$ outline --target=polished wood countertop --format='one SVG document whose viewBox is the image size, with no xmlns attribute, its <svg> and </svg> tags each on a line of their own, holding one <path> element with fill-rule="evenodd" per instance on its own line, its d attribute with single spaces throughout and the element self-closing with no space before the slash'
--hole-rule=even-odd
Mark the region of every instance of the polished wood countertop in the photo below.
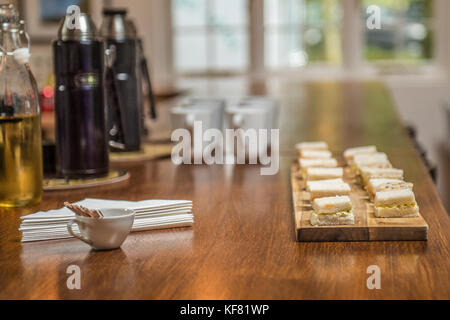
<svg viewBox="0 0 450 320">
<path fill-rule="evenodd" d="M 260 176 L 260 167 L 247 165 L 225 166 L 188 165 L 176 166 L 168 159 L 115 166 L 129 171 L 132 179 L 121 184 L 67 192 L 48 192 L 39 206 L 20 209 L 0 209 L 0 299 L 403 299 L 450 299 L 450 219 L 422 162 L 398 117 L 389 93 L 383 84 L 376 82 L 330 82 L 304 83 L 296 81 L 269 81 L 264 84 L 249 83 L 244 80 L 229 80 L 223 83 L 203 79 L 190 82 L 192 94 L 236 97 L 246 94 L 266 94 L 278 97 L 281 103 L 280 173 L 273 176 Z M 337 155 L 348 147 L 373 144 L 389 155 L 394 165 L 405 170 L 406 179 L 414 183 L 416 196 L 423 216 L 429 225 L 429 240 L 425 242 L 352 242 L 297 243 L 295 237 L 289 171 L 295 156 L 294 143 L 307 140 L 326 140 Z M 20 244 L 19 217 L 40 210 L 60 208 L 64 201 L 78 201 L 88 197 L 127 200 L 160 199 L 188 199 L 194 202 L 195 226 L 191 228 L 132 233 L 119 251 L 94 252 L 77 239 Z M 81 269 L 81 290 L 67 290 L 67 267 L 77 264 Z M 367 289 L 367 269 L 372 264 L 381 268 L 381 290 Z M 159 105 L 161 119 L 155 130 L 168 130 L 168 107 L 177 101 L 173 100 Z"/>
</svg>

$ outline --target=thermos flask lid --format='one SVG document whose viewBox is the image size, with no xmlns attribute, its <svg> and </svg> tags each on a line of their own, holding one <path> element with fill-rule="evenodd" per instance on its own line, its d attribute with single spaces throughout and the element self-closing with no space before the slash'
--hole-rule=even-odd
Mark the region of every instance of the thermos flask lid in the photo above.
<svg viewBox="0 0 450 320">
<path fill-rule="evenodd" d="M 112 8 L 108 8 L 103 10 L 104 20 L 101 29 L 101 34 L 103 38 L 110 39 L 118 40 L 131 39 L 136 39 L 136 34 L 135 29 L 130 25 L 128 20 L 126 19 L 127 11 L 126 9 Z"/>
<path fill-rule="evenodd" d="M 103 10 L 103 14 L 106 15 L 126 15 L 128 11 L 124 8 L 106 8 L 104 9 Z"/>
<path fill-rule="evenodd" d="M 71 15 L 66 15 L 63 20 L 59 28 L 58 34 L 58 38 L 64 41 L 72 40 L 77 41 L 88 40 L 92 40 L 96 38 L 97 32 L 96 26 L 88 14 L 80 13 L 78 18 Z"/>
</svg>

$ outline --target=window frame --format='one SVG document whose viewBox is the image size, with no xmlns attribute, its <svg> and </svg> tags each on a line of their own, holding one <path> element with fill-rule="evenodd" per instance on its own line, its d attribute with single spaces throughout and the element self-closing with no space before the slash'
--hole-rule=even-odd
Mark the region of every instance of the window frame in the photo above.
<svg viewBox="0 0 450 320">
<path fill-rule="evenodd" d="M 216 71 L 177 73 L 174 67 L 173 27 L 170 19 L 166 19 L 164 25 L 158 25 L 158 29 L 165 28 L 164 38 L 155 36 L 159 39 L 152 39 L 152 43 L 164 48 L 171 52 L 165 52 L 163 62 L 172 64 L 162 69 L 172 72 L 170 77 L 187 76 L 206 76 L 210 77 L 247 75 L 252 76 L 260 76 L 288 74 L 294 74 L 301 70 L 302 75 L 309 76 L 334 75 L 372 75 L 385 73 L 399 75 L 405 74 L 430 75 L 441 75 L 450 73 L 450 40 L 447 36 L 447 30 L 450 34 L 450 21 L 446 21 L 450 13 L 450 3 L 446 0 L 433 0 L 435 4 L 434 16 L 430 25 L 435 31 L 433 44 L 434 57 L 422 64 L 413 66 L 400 60 L 388 64 L 388 68 L 382 63 L 366 60 L 363 53 L 364 41 L 361 8 L 361 0 L 341 0 L 343 17 L 342 24 L 342 65 L 334 65 L 323 62 L 310 63 L 306 66 L 294 68 L 287 68 L 271 70 L 265 66 L 264 33 L 265 29 L 264 18 L 264 0 L 248 0 L 248 12 L 249 16 L 248 31 L 249 46 L 248 51 L 249 56 L 248 63 L 248 70 L 243 72 L 227 71 Z M 152 16 L 167 17 L 172 15 L 172 0 L 152 0 L 152 2 L 166 2 L 164 6 L 157 6 L 159 10 L 152 10 Z M 159 12 L 163 9 L 167 12 Z M 161 55 L 163 50 L 159 50 Z M 170 61 L 167 57 L 172 57 Z"/>
</svg>

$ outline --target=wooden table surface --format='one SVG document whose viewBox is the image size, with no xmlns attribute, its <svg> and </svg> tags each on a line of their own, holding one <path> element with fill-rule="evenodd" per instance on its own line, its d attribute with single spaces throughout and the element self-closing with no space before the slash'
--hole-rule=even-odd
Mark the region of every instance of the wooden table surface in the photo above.
<svg viewBox="0 0 450 320">
<path fill-rule="evenodd" d="M 258 166 L 174 166 L 169 159 L 122 165 L 132 176 L 127 183 L 77 191 L 45 193 L 41 205 L 31 208 L 0 211 L 0 299 L 288 299 L 423 299 L 450 298 L 450 220 L 426 170 L 401 124 L 388 91 L 382 84 L 375 82 L 354 83 L 332 82 L 303 84 L 295 81 L 276 81 L 263 85 L 231 80 L 220 85 L 212 81 L 192 81 L 193 94 L 233 97 L 250 93 L 275 95 L 281 100 L 281 154 L 279 175 L 261 177 Z M 382 242 L 296 243 L 289 178 L 290 165 L 295 157 L 294 145 L 301 140 L 327 140 L 335 153 L 339 153 L 348 147 L 375 143 L 380 150 L 388 153 L 394 165 L 405 170 L 406 179 L 413 182 L 422 214 L 430 226 L 429 242 Z M 18 229 L 20 215 L 61 207 L 64 201 L 77 201 L 88 197 L 131 200 L 156 199 L 188 199 L 194 202 L 195 226 L 191 228 L 135 233 L 128 238 L 121 250 L 106 252 L 91 252 L 88 246 L 77 240 L 55 241 L 21 244 Z M 81 290 L 68 290 L 66 269 L 71 265 L 78 265 L 82 271 Z M 381 270 L 381 290 L 369 290 L 366 285 L 369 265 L 378 265 Z M 160 128 L 167 128 L 168 102 L 160 105 L 161 121 Z"/>
</svg>

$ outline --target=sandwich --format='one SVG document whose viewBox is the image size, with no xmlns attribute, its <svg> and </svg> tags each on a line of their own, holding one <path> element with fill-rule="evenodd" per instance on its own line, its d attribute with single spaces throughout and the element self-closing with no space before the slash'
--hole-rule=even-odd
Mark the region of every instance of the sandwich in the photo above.
<svg viewBox="0 0 450 320">
<path fill-rule="evenodd" d="M 314 200 L 312 205 L 313 209 L 310 220 L 312 225 L 316 226 L 337 225 L 353 225 L 355 222 L 352 206 L 351 199 L 347 196 L 339 196 L 337 197 L 332 197 L 318 198 Z"/>
<path fill-rule="evenodd" d="M 334 179 L 342 179 L 344 173 L 343 168 L 331 168 L 315 167 L 312 167 L 302 170 L 302 175 L 304 180 L 309 181 L 323 180 Z"/>
<path fill-rule="evenodd" d="M 312 185 L 327 183 L 328 184 L 340 184 L 344 183 L 344 180 L 341 178 L 335 178 L 335 179 L 317 180 L 313 181 L 309 181 L 307 182 L 307 186 Z"/>
<path fill-rule="evenodd" d="M 379 218 L 406 218 L 415 217 L 419 216 L 419 208 L 415 199 L 413 191 L 409 189 L 403 189 L 399 190 L 381 191 L 376 193 L 374 202 L 375 208 L 375 216 Z"/>
<path fill-rule="evenodd" d="M 338 166 L 337 160 L 333 158 L 327 159 L 306 159 L 301 158 L 299 161 L 300 167 L 303 169 L 314 167 L 332 168 Z"/>
<path fill-rule="evenodd" d="M 370 179 L 366 187 L 366 189 L 369 194 L 371 199 L 374 200 L 376 192 L 386 191 L 397 190 L 407 189 L 412 190 L 413 188 L 413 184 L 397 179 Z"/>
<path fill-rule="evenodd" d="M 325 142 L 321 141 L 319 142 L 305 142 L 297 144 L 296 147 L 297 150 L 300 154 L 302 151 L 309 150 L 313 150 L 318 151 L 322 150 L 324 151 L 328 150 L 328 144 Z"/>
<path fill-rule="evenodd" d="M 388 159 L 387 155 L 384 153 L 376 153 L 372 154 L 365 154 L 355 155 L 353 161 L 352 166 L 352 170 L 356 175 L 360 175 L 360 169 L 364 167 L 373 168 L 392 168 L 392 165 Z"/>
<path fill-rule="evenodd" d="M 357 155 L 364 154 L 373 154 L 377 152 L 377 150 L 375 146 L 366 146 L 364 147 L 360 147 L 347 149 L 344 153 L 344 158 L 345 158 L 348 165 L 351 165 L 355 156 Z"/>
<path fill-rule="evenodd" d="M 358 154 L 354 155 L 353 160 L 354 162 L 358 162 L 377 161 L 384 161 L 388 160 L 388 157 L 386 153 L 382 152 L 374 152 L 376 153 L 372 153 Z"/>
<path fill-rule="evenodd" d="M 307 182 L 307 190 L 310 194 L 311 200 L 318 198 L 349 195 L 351 190 L 349 184 L 345 183 L 328 183 L 321 181 L 312 181 L 319 183 L 315 183 Z"/>
<path fill-rule="evenodd" d="M 301 151 L 300 154 L 301 158 L 306 159 L 328 159 L 332 158 L 332 154 L 330 151 L 324 150 L 303 150 L 305 151 Z"/>
<path fill-rule="evenodd" d="M 360 169 L 360 176 L 361 182 L 364 186 L 368 186 L 369 180 L 374 179 L 392 179 L 403 180 L 403 170 L 399 169 L 391 168 L 372 168 L 364 167 Z"/>
<path fill-rule="evenodd" d="M 301 174 L 304 179 L 305 179 L 306 175 L 306 170 L 309 168 L 333 168 L 337 167 L 338 164 L 336 159 L 332 158 L 328 159 L 298 159 L 301 170 Z M 340 178 L 338 177 L 334 177 L 334 176 L 329 179 L 334 178 Z M 327 179 L 329 178 L 324 178 Z"/>
</svg>

